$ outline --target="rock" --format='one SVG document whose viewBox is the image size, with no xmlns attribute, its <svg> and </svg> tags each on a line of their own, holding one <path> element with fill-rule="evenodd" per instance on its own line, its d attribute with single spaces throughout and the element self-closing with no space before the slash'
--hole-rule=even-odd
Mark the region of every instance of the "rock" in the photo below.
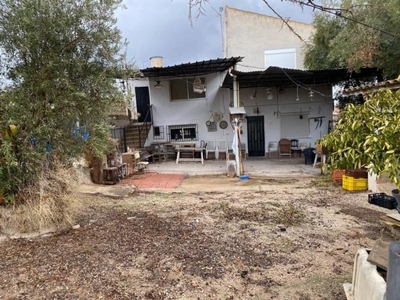
<svg viewBox="0 0 400 300">
<path fill-rule="evenodd" d="M 281 232 L 285 232 L 287 230 L 285 226 L 281 224 L 279 224 L 278 226 L 277 224 L 277 229 L 281 231 Z"/>
<path fill-rule="evenodd" d="M 8 237 L 5 235 L 0 234 L 0 243 L 5 241 L 8 240 Z"/>
<path fill-rule="evenodd" d="M 76 230 L 79 229 L 80 229 L 80 225 L 78 224 L 73 226 L 72 225 L 72 229 Z"/>
</svg>

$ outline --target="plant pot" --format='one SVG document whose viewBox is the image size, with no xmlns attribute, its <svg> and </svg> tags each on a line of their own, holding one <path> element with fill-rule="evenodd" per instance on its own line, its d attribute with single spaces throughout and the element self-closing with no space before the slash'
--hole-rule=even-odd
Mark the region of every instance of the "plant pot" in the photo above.
<svg viewBox="0 0 400 300">
<path fill-rule="evenodd" d="M 394 189 L 393 191 L 392 189 L 392 194 L 395 199 L 396 199 L 397 203 L 397 210 L 400 214 L 400 196 L 399 191 L 398 189 Z"/>
<path fill-rule="evenodd" d="M 346 170 L 344 169 L 339 169 L 337 170 L 333 170 L 332 175 L 333 182 L 341 184 L 342 183 L 342 179 L 343 175 L 345 175 Z"/>
</svg>

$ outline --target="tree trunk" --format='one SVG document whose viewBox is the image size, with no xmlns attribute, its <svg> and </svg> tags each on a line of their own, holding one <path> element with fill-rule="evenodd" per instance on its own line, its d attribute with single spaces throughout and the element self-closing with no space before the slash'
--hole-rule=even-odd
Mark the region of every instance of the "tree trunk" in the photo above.
<svg viewBox="0 0 400 300">
<path fill-rule="evenodd" d="M 97 184 L 102 184 L 103 182 L 103 158 L 93 158 L 92 163 L 93 166 L 92 177 L 93 182 Z"/>
</svg>

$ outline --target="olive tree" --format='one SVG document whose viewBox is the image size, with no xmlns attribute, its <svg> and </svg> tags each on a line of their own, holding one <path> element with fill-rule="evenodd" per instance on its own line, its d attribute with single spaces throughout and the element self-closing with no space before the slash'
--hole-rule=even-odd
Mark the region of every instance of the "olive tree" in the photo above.
<svg viewBox="0 0 400 300">
<path fill-rule="evenodd" d="M 20 188 L 37 178 L 38 173 L 54 159 L 66 162 L 82 155 L 84 148 L 89 146 L 96 155 L 101 155 L 106 145 L 109 129 L 107 122 L 108 114 L 113 106 L 125 105 L 122 91 L 115 78 L 130 71 L 131 67 L 125 63 L 123 51 L 125 44 L 116 25 L 115 10 L 121 6 L 121 0 L 0 0 L 0 39 L 2 87 L 0 95 L 0 194 L 11 202 L 16 196 Z"/>
</svg>

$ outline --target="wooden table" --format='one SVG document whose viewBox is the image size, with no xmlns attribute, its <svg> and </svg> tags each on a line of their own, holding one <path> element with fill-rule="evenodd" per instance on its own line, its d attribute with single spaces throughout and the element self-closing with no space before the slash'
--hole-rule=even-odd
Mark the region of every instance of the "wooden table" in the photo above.
<svg viewBox="0 0 400 300">
<path fill-rule="evenodd" d="M 177 146 L 176 149 L 177 155 L 176 160 L 176 164 L 178 164 L 180 160 L 181 161 L 201 161 L 202 165 L 204 165 L 203 151 L 206 149 L 203 147 L 185 147 Z M 181 153 L 185 153 L 183 152 L 189 152 L 193 153 L 196 152 L 200 152 L 200 158 L 192 157 L 194 158 L 180 158 Z"/>
</svg>

